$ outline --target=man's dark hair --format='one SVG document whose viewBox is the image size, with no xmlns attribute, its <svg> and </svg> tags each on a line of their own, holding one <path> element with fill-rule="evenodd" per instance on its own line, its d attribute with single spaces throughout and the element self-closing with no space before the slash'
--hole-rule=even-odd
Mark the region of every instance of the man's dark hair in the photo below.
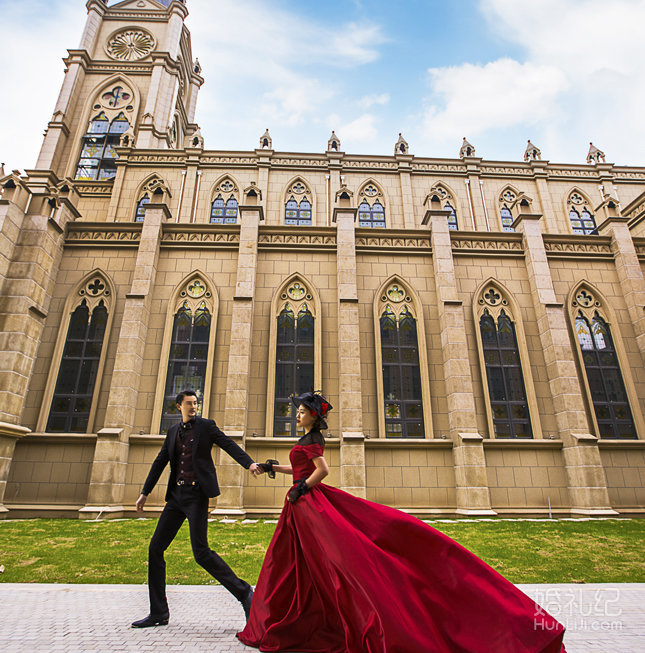
<svg viewBox="0 0 645 653">
<path fill-rule="evenodd" d="M 185 397 L 188 396 L 192 396 L 197 397 L 196 392 L 193 390 L 184 390 L 177 395 L 176 399 L 176 403 L 180 405 L 182 404 Z"/>
</svg>

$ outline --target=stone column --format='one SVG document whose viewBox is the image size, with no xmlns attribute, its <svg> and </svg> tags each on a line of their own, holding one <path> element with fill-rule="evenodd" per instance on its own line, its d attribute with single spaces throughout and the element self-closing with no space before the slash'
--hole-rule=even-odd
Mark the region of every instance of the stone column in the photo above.
<svg viewBox="0 0 645 653">
<path fill-rule="evenodd" d="M 442 210 L 439 202 L 429 200 L 426 205 L 427 209 L 423 222 L 430 227 L 433 266 L 438 299 L 437 307 L 439 318 L 450 435 L 453 445 L 453 460 L 455 471 L 457 513 L 464 515 L 496 515 L 491 506 L 482 436 L 478 432 L 474 396 L 466 336 L 464 309 L 458 293 L 448 220 L 450 212 Z"/>
<path fill-rule="evenodd" d="M 14 172 L 9 180 L 4 183 L 3 193 L 0 197 L 0 298 L 3 293 L 3 287 L 8 274 L 10 264 L 14 257 L 25 215 L 26 207 L 29 201 L 29 193 L 20 180 L 19 175 Z"/>
<path fill-rule="evenodd" d="M 183 23 L 188 14 L 187 6 L 183 3 L 175 2 L 170 7 L 170 14 L 165 33 L 165 38 L 160 51 L 152 54 L 153 70 L 144 111 L 143 120 L 139 126 L 137 144 L 138 148 L 147 149 L 166 148 L 168 144 L 166 137 L 174 115 L 179 85 L 178 73 L 172 67 L 178 59 Z"/>
<path fill-rule="evenodd" d="M 259 224 L 263 217 L 263 212 L 260 206 L 241 205 L 239 210 L 241 223 L 236 286 L 233 304 L 231 336 L 229 355 L 224 424 L 223 431 L 244 448 L 247 427 L 251 358 L 253 339 L 253 320 L 257 265 Z M 221 493 L 217 500 L 217 507 L 213 512 L 217 514 L 234 515 L 244 515 L 244 483 L 247 471 L 220 449 L 219 454 L 218 475 Z"/>
<path fill-rule="evenodd" d="M 557 302 L 539 221 L 542 215 L 536 214 L 520 213 L 513 225 L 518 233 L 522 233 L 525 258 L 541 345 L 543 350 L 553 409 L 559 433 L 563 443 L 563 455 L 572 513 L 591 515 L 610 515 L 617 514 L 610 505 L 606 476 L 602 463 L 596 437 L 590 434 L 584 406 L 583 394 L 575 362 L 573 346 L 567 326 L 565 310 L 562 304 Z"/>
<path fill-rule="evenodd" d="M 362 417 L 362 402 L 359 312 L 356 276 L 355 223 L 357 210 L 349 207 L 350 199 L 337 199 L 338 205 L 334 212 L 334 220 L 337 226 L 338 332 L 338 372 L 339 378 L 338 393 L 340 432 L 340 476 L 341 488 L 365 499 L 366 489 L 365 450 Z"/>
<path fill-rule="evenodd" d="M 79 216 L 74 206 L 77 196 L 68 188 L 65 194 L 59 191 L 57 178 L 49 171 L 42 172 L 30 170 L 25 186 L 32 195 L 27 216 L 8 199 L 0 205 L 0 211 L 6 211 L 2 226 L 2 235 L 8 245 L 13 244 L 12 260 L 4 259 L 7 266 L 0 305 L 0 421 L 19 425 L 26 396 L 59 268 L 64 242 L 64 233 L 67 222 Z"/>
<path fill-rule="evenodd" d="M 396 154 L 395 157 L 397 161 L 398 165 L 402 202 L 403 209 L 404 225 L 404 229 L 416 229 L 414 210 L 414 198 L 412 193 L 411 176 L 411 163 L 413 159 L 413 155 Z"/>
<path fill-rule="evenodd" d="M 556 233 L 561 232 L 558 223 L 557 214 L 560 212 L 555 210 L 551 196 L 547 180 L 548 174 L 548 161 L 536 160 L 532 160 L 530 163 L 538 192 L 538 199 L 544 218 L 547 233 Z"/>
<path fill-rule="evenodd" d="M 269 182 L 271 166 L 271 161 L 274 151 L 265 149 L 256 149 L 255 153 L 258 159 L 258 174 L 257 185 L 261 192 L 263 199 L 259 200 L 265 215 L 268 215 L 269 189 Z M 279 214 L 280 218 L 277 224 L 283 224 L 284 214 Z"/>
<path fill-rule="evenodd" d="M 467 170 L 467 186 L 474 216 L 474 229 L 477 231 L 490 231 L 493 227 L 487 219 L 487 215 L 482 198 L 482 192 L 480 184 L 480 168 L 481 158 L 467 157 L 463 159 Z"/>
<path fill-rule="evenodd" d="M 598 233 L 611 236 L 611 247 L 622 292 L 634 330 L 637 343 L 642 359 L 645 365 L 645 310 L 645 280 L 628 225 L 629 218 L 618 216 L 615 209 L 608 208 L 607 219 L 598 228 Z"/>
<path fill-rule="evenodd" d="M 0 519 L 5 517 L 8 510 L 3 504 L 6 486 L 13 457 L 16 442 L 28 434 L 30 430 L 24 427 L 14 424 L 9 424 L 4 422 L 0 422 Z"/>
<path fill-rule="evenodd" d="M 184 188 L 183 196 L 181 198 L 181 206 L 178 207 L 178 222 L 183 223 L 190 223 L 192 219 L 193 211 L 196 202 L 197 180 L 197 175 L 199 167 L 199 159 L 196 155 L 197 151 L 192 149 L 187 148 L 186 152 L 190 152 L 186 165 L 186 170 L 185 179 L 183 180 Z"/>
<path fill-rule="evenodd" d="M 145 347 L 148 333 L 151 299 L 156 277 L 163 223 L 171 217 L 166 204 L 157 203 L 161 198 L 155 192 L 151 203 L 147 205 L 131 288 L 126 297 L 109 393 L 104 428 L 99 431 L 93 461 L 87 503 L 80 511 L 80 518 L 90 518 L 100 512 L 117 517 L 124 510 L 123 501 L 130 436 L 134 427 L 135 415 L 138 408 L 139 382 L 143 368 Z"/>
<path fill-rule="evenodd" d="M 129 147 L 127 148 L 117 148 L 118 159 L 116 161 L 116 176 L 113 185 L 106 217 L 106 221 L 111 222 L 116 222 L 119 212 L 119 208 L 121 201 L 122 192 L 125 179 L 129 155 L 133 149 Z M 127 210 L 130 210 L 129 205 Z"/>
</svg>

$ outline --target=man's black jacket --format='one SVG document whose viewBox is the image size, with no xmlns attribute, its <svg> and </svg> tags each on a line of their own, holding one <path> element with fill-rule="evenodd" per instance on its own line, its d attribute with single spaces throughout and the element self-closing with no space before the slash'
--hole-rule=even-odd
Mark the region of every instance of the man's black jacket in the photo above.
<svg viewBox="0 0 645 653">
<path fill-rule="evenodd" d="M 211 454 L 211 449 L 214 443 L 225 451 L 242 466 L 248 469 L 254 462 L 247 453 L 219 429 L 213 420 L 196 417 L 193 429 L 195 441 L 193 447 L 193 463 L 195 475 L 203 493 L 210 497 L 217 497 L 220 493 L 216 473 Z M 171 489 L 176 485 L 177 475 L 175 445 L 180 426 L 180 421 L 169 429 L 163 445 L 151 468 L 141 493 L 147 496 L 154 488 L 166 465 L 170 462 L 170 476 L 165 499 L 169 501 Z"/>
</svg>

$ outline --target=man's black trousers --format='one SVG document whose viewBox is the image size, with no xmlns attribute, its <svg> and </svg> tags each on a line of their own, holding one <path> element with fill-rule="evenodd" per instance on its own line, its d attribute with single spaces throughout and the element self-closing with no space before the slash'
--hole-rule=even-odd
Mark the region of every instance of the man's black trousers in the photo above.
<svg viewBox="0 0 645 653">
<path fill-rule="evenodd" d="M 150 603 L 150 614 L 156 617 L 162 617 L 170 614 L 166 596 L 166 569 L 164 553 L 174 539 L 184 520 L 188 519 L 192 550 L 196 561 L 200 565 L 239 600 L 245 597 L 249 589 L 249 584 L 239 578 L 222 558 L 209 548 L 207 537 L 208 511 L 208 499 L 198 487 L 183 485 L 174 489 L 160 517 L 149 546 L 148 580 Z"/>
</svg>

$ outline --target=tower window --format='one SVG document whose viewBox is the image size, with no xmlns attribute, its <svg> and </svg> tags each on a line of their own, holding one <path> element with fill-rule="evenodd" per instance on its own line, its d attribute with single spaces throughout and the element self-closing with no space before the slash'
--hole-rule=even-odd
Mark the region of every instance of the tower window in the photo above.
<svg viewBox="0 0 645 653">
<path fill-rule="evenodd" d="M 115 148 L 119 146 L 121 135 L 129 129 L 130 124 L 124 114 L 120 112 L 111 123 L 105 113 L 101 113 L 93 118 L 83 139 L 82 147 L 76 171 L 75 179 L 89 181 L 104 181 L 116 177 L 116 165 L 115 161 L 118 157 Z"/>
</svg>

